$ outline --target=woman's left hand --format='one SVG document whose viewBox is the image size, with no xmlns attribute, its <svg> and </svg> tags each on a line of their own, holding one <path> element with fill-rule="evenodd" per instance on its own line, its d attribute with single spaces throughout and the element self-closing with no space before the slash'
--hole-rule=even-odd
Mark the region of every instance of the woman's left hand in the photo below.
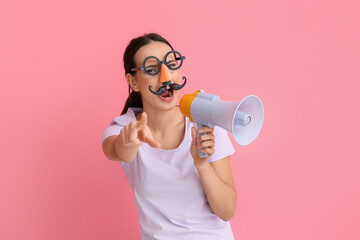
<svg viewBox="0 0 360 240">
<path fill-rule="evenodd" d="M 215 138 L 213 132 L 214 132 L 214 128 L 206 127 L 200 129 L 200 133 L 205 133 L 197 139 L 197 131 L 195 127 L 192 127 L 191 131 L 192 135 L 192 140 L 191 149 L 190 149 L 192 157 L 193 157 L 196 168 L 200 168 L 208 164 L 208 161 L 210 158 L 215 152 L 214 145 L 215 147 Z M 200 158 L 198 151 L 200 148 L 203 153 L 208 153 L 209 155 L 208 157 L 204 158 Z M 197 144 L 198 142 L 202 143 L 198 146 Z"/>
</svg>

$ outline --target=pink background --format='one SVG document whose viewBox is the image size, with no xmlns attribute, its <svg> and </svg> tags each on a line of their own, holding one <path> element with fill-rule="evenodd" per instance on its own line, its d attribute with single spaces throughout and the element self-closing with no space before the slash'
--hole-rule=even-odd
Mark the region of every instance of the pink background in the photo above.
<svg viewBox="0 0 360 240">
<path fill-rule="evenodd" d="M 226 100 L 239 100 L 253 93 L 262 99 L 265 109 L 265 121 L 259 137 L 248 147 L 235 146 L 237 152 L 231 157 L 238 196 L 236 215 L 231 222 L 236 239 L 249 240 L 301 240 L 305 239 L 348 240 L 360 239 L 360 213 L 359 94 L 359 49 L 359 1 L 282 0 L 266 1 L 221 1 L 220 5 L 205 1 L 152 1 L 16 0 L 0 2 L 0 101 L 1 105 L 0 238 L 5 240 L 116 239 L 140 239 L 139 226 L 131 192 L 124 172 L 119 163 L 106 160 L 100 145 L 101 133 L 122 109 L 127 93 L 122 64 L 122 54 L 129 40 L 144 33 L 157 32 L 165 36 L 186 58 L 182 72 L 188 79 L 188 85 L 179 93 L 184 94 L 201 88 Z"/>
</svg>

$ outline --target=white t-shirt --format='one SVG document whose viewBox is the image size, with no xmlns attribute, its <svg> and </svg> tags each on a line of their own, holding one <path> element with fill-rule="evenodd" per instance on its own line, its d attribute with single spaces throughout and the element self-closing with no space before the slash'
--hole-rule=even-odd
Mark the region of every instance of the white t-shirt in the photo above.
<svg viewBox="0 0 360 240">
<path fill-rule="evenodd" d="M 140 146 L 136 158 L 130 163 L 120 162 L 125 171 L 130 185 L 134 194 L 135 203 L 141 228 L 142 240 L 181 240 L 234 240 L 233 234 L 229 223 L 222 220 L 211 210 L 204 191 L 202 187 L 198 173 L 194 165 L 190 150 L 192 140 L 191 133 L 191 127 L 197 125 L 186 119 L 186 125 L 184 139 L 176 149 L 166 150 L 159 148 L 153 148 L 145 142 Z M 231 143 L 226 131 L 216 126 L 214 130 L 215 140 L 215 153 L 208 162 L 217 161 L 234 153 L 235 151 Z M 108 137 L 112 135 L 118 135 L 123 127 L 132 121 L 138 113 L 142 112 L 142 108 L 129 108 L 126 114 L 114 118 L 110 124 L 104 131 L 101 138 L 101 144 Z"/>
</svg>

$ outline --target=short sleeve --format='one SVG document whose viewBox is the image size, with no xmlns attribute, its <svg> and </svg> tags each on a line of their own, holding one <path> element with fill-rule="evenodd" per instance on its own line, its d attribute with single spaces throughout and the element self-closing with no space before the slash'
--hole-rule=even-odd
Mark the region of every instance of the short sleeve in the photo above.
<svg viewBox="0 0 360 240">
<path fill-rule="evenodd" d="M 120 122 L 119 122 L 117 118 L 116 118 L 112 120 L 110 124 L 103 132 L 101 138 L 101 145 L 102 145 L 105 139 L 110 136 L 114 135 L 118 135 L 120 132 L 120 131 L 125 125 Z"/>
<path fill-rule="evenodd" d="M 209 159 L 209 162 L 214 162 L 222 159 L 235 153 L 235 150 L 229 138 L 227 131 L 222 128 L 215 126 L 214 130 L 215 140 L 215 147 L 214 145 L 215 152 L 213 156 Z"/>
<path fill-rule="evenodd" d="M 116 117 L 111 121 L 109 125 L 103 132 L 101 136 L 101 145 L 102 145 L 105 139 L 110 136 L 120 134 L 121 129 L 131 122 L 131 121 L 136 120 L 135 114 L 134 111 L 138 112 L 141 109 L 133 108 L 129 108 L 127 112 L 124 114 Z"/>
</svg>

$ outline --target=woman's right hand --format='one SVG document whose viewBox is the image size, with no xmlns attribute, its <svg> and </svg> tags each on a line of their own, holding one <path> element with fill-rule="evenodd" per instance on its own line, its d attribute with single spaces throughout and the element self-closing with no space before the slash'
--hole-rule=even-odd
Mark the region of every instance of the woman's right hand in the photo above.
<svg viewBox="0 0 360 240">
<path fill-rule="evenodd" d="M 127 147 L 136 147 L 140 146 L 143 142 L 148 143 L 151 147 L 155 148 L 159 148 L 160 146 L 159 142 L 158 142 L 154 139 L 150 130 L 148 126 L 147 125 L 147 114 L 144 112 L 141 113 L 141 118 L 137 121 L 135 120 L 128 124 L 123 128 L 121 130 L 120 134 L 121 142 L 123 142 L 124 146 Z"/>
</svg>

